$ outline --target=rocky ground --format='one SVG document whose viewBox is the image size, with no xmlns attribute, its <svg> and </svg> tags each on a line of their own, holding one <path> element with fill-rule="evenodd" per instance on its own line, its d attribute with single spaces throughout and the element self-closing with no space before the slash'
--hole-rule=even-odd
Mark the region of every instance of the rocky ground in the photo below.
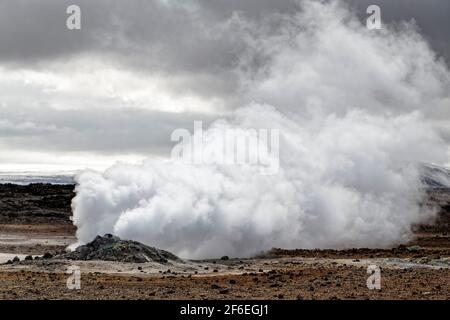
<svg viewBox="0 0 450 320">
<path fill-rule="evenodd" d="M 0 267 L 0 299 L 450 299 L 450 231 L 448 227 L 450 218 L 445 192 L 436 196 L 444 209 L 435 224 L 417 228 L 416 238 L 410 243 L 390 249 L 308 250 L 293 250 L 275 249 L 251 259 L 220 257 L 216 259 L 197 261 L 180 260 L 172 256 L 160 256 L 158 249 L 110 237 L 100 238 L 87 248 L 79 250 L 75 256 L 67 256 L 63 249 L 69 244 L 75 242 L 74 228 L 70 223 L 70 200 L 73 195 L 73 186 L 39 186 L 21 187 L 9 185 L 0 187 L 0 262 L 4 263 Z M 381 290 L 368 290 L 366 282 L 368 277 L 367 268 L 370 264 L 381 267 Z M 68 289 L 67 282 L 70 275 L 65 272 L 71 267 L 79 268 L 81 289 Z M 17 257 L 16 262 L 5 263 Z"/>
<path fill-rule="evenodd" d="M 7 184 L 0 184 L 0 224 L 57 224 L 71 224 L 70 215 L 71 217 L 71 200 L 74 196 L 74 185 L 61 185 L 37 184 L 26 186 Z"/>
</svg>

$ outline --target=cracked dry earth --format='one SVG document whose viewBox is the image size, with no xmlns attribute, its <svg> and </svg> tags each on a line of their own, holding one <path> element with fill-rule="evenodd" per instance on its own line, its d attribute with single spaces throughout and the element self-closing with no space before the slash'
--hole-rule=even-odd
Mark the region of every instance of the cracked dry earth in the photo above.
<svg viewBox="0 0 450 320">
<path fill-rule="evenodd" d="M 170 262 L 163 264 L 154 262 L 142 263 L 128 263 L 109 261 L 72 261 L 64 259 L 43 259 L 28 261 L 22 260 L 26 255 L 41 256 L 47 252 L 54 254 L 62 250 L 69 244 L 75 241 L 74 229 L 70 224 L 69 215 L 55 214 L 55 210 L 59 213 L 68 212 L 67 208 L 39 209 L 35 223 L 32 209 L 26 218 L 17 220 L 17 216 L 11 212 L 7 215 L 15 218 L 9 220 L 4 216 L 0 229 L 0 263 L 18 256 L 21 262 L 0 265 L 0 299 L 450 299 L 450 234 L 448 228 L 448 212 L 438 224 L 438 228 L 431 227 L 423 228 L 411 243 L 391 249 L 307 250 L 293 250 L 273 249 L 267 253 L 251 259 L 215 259 L 196 261 Z M 367 267 L 374 264 L 381 268 L 381 290 L 368 290 L 366 283 L 368 276 Z M 81 271 L 81 290 L 69 290 L 66 285 L 69 276 L 66 272 L 67 266 L 77 265 Z M 34 201 L 42 207 L 34 189 L 32 196 Z M 66 197 L 57 189 L 58 199 Z M 45 197 L 52 196 L 46 193 Z"/>
</svg>

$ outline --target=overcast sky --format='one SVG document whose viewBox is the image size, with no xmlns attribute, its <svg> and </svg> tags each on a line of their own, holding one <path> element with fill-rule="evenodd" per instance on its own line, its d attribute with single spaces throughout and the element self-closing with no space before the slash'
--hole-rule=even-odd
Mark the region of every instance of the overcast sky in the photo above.
<svg viewBox="0 0 450 320">
<path fill-rule="evenodd" d="M 0 171 L 43 169 L 47 168 L 68 169 L 106 166 L 117 160 L 133 161 L 150 156 L 168 156 L 171 145 L 170 134 L 176 127 L 192 129 L 194 120 L 203 120 L 207 124 L 248 102 L 244 90 L 246 81 L 259 74 L 265 67 L 268 57 L 263 53 L 255 49 L 258 38 L 254 31 L 263 29 L 266 34 L 275 33 L 280 26 L 277 19 L 292 15 L 298 10 L 298 2 L 291 0 L 199 0 L 182 1 L 160 0 L 94 0 L 2 0 L 0 4 L 0 153 Z M 381 8 L 383 21 L 387 23 L 415 20 L 419 30 L 439 57 L 448 63 L 450 59 L 450 0 L 347 0 L 361 20 L 366 18 L 366 9 L 369 4 L 378 4 Z M 81 30 L 67 30 L 66 25 L 66 7 L 74 3 L 81 7 Z"/>
</svg>

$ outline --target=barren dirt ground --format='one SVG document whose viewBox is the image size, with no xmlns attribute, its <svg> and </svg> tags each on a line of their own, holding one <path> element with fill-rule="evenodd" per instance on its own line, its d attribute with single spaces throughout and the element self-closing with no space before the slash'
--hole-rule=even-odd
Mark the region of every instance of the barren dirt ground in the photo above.
<svg viewBox="0 0 450 320">
<path fill-rule="evenodd" d="M 47 252 L 56 253 L 75 241 L 75 230 L 67 216 L 58 212 L 68 212 L 57 208 L 41 212 L 39 208 L 23 213 L 28 215 L 26 219 L 10 213 L 4 214 L 0 226 L 0 264 L 18 256 L 22 261 L 10 264 L 0 265 L 0 299 L 450 299 L 450 233 L 444 228 L 426 228 L 416 234 L 416 239 L 409 244 L 390 249 L 308 250 L 290 250 L 276 249 L 252 259 L 217 259 L 161 264 L 152 262 L 146 263 L 130 263 L 99 261 L 73 261 L 56 259 L 23 261 L 25 255 L 42 255 Z M 370 264 L 381 267 L 381 290 L 368 290 L 366 283 L 368 277 L 367 268 Z M 66 272 L 68 266 L 78 266 L 81 271 L 81 290 L 69 290 L 65 284 L 69 276 Z M 37 212 L 38 219 L 34 220 L 33 215 Z M 39 198 L 32 199 L 40 205 Z"/>
<path fill-rule="evenodd" d="M 363 249 L 342 251 L 326 250 L 274 250 L 263 256 L 252 259 L 207 260 L 165 264 L 147 263 L 142 264 L 98 261 L 43 260 L 0 265 L 0 299 L 7 299 L 450 299 L 450 239 L 448 235 L 422 234 L 415 243 L 390 250 Z M 0 229 L 3 238 L 7 235 L 20 240 L 10 242 L 10 248 L 0 239 L 2 253 L 11 253 L 9 259 L 18 254 L 34 254 L 63 249 L 70 239 L 74 241 L 73 234 L 67 228 L 41 225 L 30 232 L 30 226 L 2 225 Z M 366 285 L 368 264 L 381 266 L 381 290 L 369 290 Z M 65 273 L 69 265 L 77 265 L 81 271 L 81 290 L 67 290 L 66 282 L 69 275 Z"/>
</svg>

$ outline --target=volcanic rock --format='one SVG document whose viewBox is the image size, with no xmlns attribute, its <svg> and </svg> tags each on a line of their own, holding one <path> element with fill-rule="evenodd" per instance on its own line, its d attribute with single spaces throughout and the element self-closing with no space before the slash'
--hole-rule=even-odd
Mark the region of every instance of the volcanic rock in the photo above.
<svg viewBox="0 0 450 320">
<path fill-rule="evenodd" d="M 43 255 L 44 260 L 45 259 L 51 259 L 53 256 L 51 253 L 47 252 Z"/>
<path fill-rule="evenodd" d="M 116 236 L 110 234 L 106 234 L 103 236 L 98 236 L 91 242 L 85 245 L 80 246 L 72 252 L 63 254 L 62 257 L 73 260 L 100 260 L 139 263 L 151 262 L 166 263 L 170 260 L 175 261 L 182 261 L 176 256 L 169 252 L 145 245 L 137 241 L 123 240 Z"/>
</svg>

